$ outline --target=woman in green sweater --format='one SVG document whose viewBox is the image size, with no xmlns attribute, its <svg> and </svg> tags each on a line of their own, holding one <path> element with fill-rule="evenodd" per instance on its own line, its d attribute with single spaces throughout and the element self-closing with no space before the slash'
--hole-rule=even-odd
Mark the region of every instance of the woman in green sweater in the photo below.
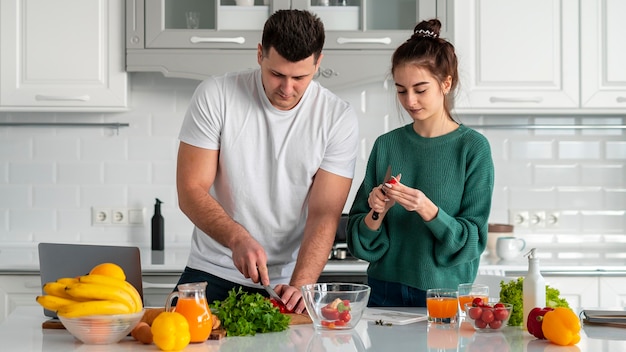
<svg viewBox="0 0 626 352">
<path fill-rule="evenodd" d="M 450 112 L 450 99 L 458 83 L 457 59 L 452 44 L 439 37 L 440 22 L 435 19 L 418 23 L 411 38 L 394 51 L 391 68 L 399 102 L 412 119 L 412 123 L 379 136 L 375 142 L 369 158 L 364 179 L 357 193 L 349 215 L 347 240 L 349 249 L 353 255 L 368 262 L 368 283 L 372 288 L 369 306 L 426 306 L 426 289 L 433 288 L 456 288 L 459 283 L 474 282 L 482 252 L 486 246 L 488 224 L 494 180 L 494 170 L 489 143 L 483 135 L 455 121 Z M 389 165 L 392 169 L 393 181 L 384 180 Z"/>
</svg>

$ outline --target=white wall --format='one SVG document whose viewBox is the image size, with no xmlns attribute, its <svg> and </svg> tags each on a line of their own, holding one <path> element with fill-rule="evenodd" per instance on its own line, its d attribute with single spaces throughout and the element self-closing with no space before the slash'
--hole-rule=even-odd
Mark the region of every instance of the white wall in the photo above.
<svg viewBox="0 0 626 352">
<path fill-rule="evenodd" d="M 155 197 L 162 199 L 166 231 L 166 245 L 188 245 L 192 225 L 178 209 L 175 185 L 175 168 L 178 130 L 188 102 L 199 81 L 165 78 L 156 73 L 132 73 L 130 77 L 130 110 L 124 113 L 0 113 L 0 122 L 123 122 L 131 125 L 118 131 L 102 128 L 0 127 L 0 245 L 29 244 L 45 241 L 150 245 L 150 220 Z M 626 244 L 626 130 L 563 130 L 549 131 L 480 129 L 490 139 L 496 168 L 496 179 L 491 222 L 509 222 L 508 209 L 559 211 L 560 224 L 557 228 L 515 229 L 517 233 L 532 241 L 565 243 L 583 245 L 605 241 Z M 354 105 L 360 115 L 361 151 L 352 192 L 346 210 L 362 178 L 369 148 L 379 134 L 402 124 L 393 92 L 382 83 L 337 92 Z M 626 124 L 626 115 L 609 117 L 579 116 L 495 116 L 460 116 L 461 121 L 469 125 L 515 123 L 599 123 Z M 146 208 L 145 226 L 121 227 L 117 226 L 95 227 L 91 225 L 91 206 Z"/>
</svg>

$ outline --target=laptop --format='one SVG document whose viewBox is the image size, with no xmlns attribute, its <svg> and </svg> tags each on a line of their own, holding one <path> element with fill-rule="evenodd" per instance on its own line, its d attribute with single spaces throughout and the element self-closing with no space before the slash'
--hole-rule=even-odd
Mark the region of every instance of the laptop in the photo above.
<svg viewBox="0 0 626 352">
<path fill-rule="evenodd" d="M 55 281 L 62 277 L 74 277 L 88 274 L 93 267 L 104 262 L 110 262 L 119 265 L 124 271 L 126 276 L 126 280 L 136 288 L 143 299 L 141 259 L 140 258 L 140 252 L 138 247 L 74 244 L 52 243 L 40 243 L 38 246 L 41 281 L 43 294 L 43 285 L 48 282 Z M 44 309 L 44 315 L 52 318 L 56 318 L 56 312 Z"/>
</svg>

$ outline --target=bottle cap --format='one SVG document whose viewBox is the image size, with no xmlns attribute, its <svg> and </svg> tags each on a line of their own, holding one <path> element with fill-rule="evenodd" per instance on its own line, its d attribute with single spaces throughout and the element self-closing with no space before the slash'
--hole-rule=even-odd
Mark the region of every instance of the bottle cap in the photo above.
<svg viewBox="0 0 626 352">
<path fill-rule="evenodd" d="M 532 248 L 529 252 L 527 252 L 524 256 L 529 258 L 530 259 L 536 259 L 536 248 Z"/>
</svg>

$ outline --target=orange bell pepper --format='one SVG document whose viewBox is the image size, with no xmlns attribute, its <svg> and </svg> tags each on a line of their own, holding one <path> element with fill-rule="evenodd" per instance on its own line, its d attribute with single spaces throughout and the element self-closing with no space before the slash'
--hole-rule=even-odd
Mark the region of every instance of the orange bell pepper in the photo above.
<svg viewBox="0 0 626 352">
<path fill-rule="evenodd" d="M 163 351 L 179 351 L 185 348 L 190 342 L 190 334 L 189 325 L 186 318 L 182 314 L 175 312 L 161 312 L 155 319 L 152 324 L 151 329 L 154 343 Z"/>
<path fill-rule="evenodd" d="M 542 330 L 545 337 L 547 339 L 551 342 L 561 346 L 574 345 L 580 341 L 580 332 L 581 326 L 579 318 L 570 308 L 558 307 L 552 311 L 546 312 L 543 318 Z"/>
</svg>

